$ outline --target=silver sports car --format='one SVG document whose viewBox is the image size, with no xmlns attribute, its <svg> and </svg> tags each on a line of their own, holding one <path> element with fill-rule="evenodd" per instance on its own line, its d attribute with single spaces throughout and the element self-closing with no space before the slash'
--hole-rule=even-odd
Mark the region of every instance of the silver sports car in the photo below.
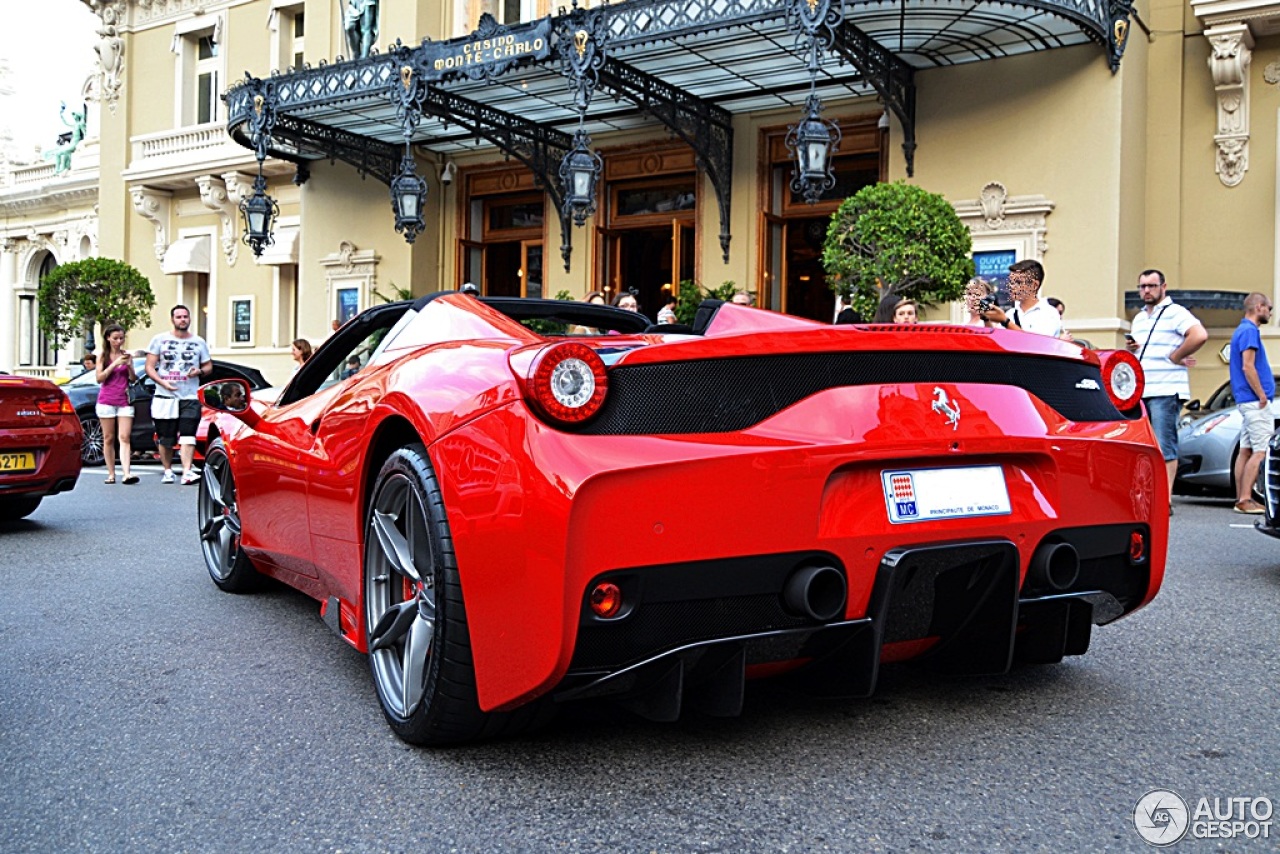
<svg viewBox="0 0 1280 854">
<path fill-rule="evenodd" d="M 1179 454 L 1175 491 L 1223 491 L 1233 493 L 1235 489 L 1233 472 L 1242 424 L 1229 381 L 1214 391 L 1203 404 L 1194 400 L 1189 403 L 1179 422 Z M 1273 418 L 1280 427 L 1280 403 L 1274 400 L 1271 404 Z M 1279 375 L 1276 384 L 1280 386 Z"/>
</svg>

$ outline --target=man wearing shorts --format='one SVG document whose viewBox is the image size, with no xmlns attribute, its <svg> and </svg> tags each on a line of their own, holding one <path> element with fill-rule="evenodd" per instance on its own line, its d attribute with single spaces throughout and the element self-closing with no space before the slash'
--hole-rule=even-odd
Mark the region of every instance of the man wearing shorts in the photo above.
<svg viewBox="0 0 1280 854">
<path fill-rule="evenodd" d="M 156 429 L 157 441 L 164 470 L 161 483 L 175 483 L 172 467 L 173 447 L 177 443 L 182 467 L 181 484 L 188 485 L 198 482 L 200 475 L 194 472 L 192 467 L 201 407 L 197 394 L 201 380 L 212 372 L 212 364 L 208 347 L 203 338 L 190 332 L 191 315 L 187 306 L 177 305 L 171 311 L 172 332 L 158 334 L 151 341 L 147 351 L 146 373 L 158 386 L 150 408 Z"/>
<path fill-rule="evenodd" d="M 1188 368 L 1196 363 L 1192 356 L 1209 338 L 1202 324 L 1184 307 L 1176 303 L 1168 296 L 1164 273 L 1155 269 L 1142 271 L 1138 281 L 1138 294 L 1144 305 L 1132 321 L 1131 332 L 1126 338 L 1127 348 L 1138 356 L 1145 376 L 1144 402 L 1166 464 L 1170 500 L 1178 462 L 1178 420 L 1183 401 L 1190 398 Z"/>
<path fill-rule="evenodd" d="M 1233 334 L 1230 347 L 1230 378 L 1232 391 L 1243 420 L 1239 450 L 1234 469 L 1237 492 L 1235 512 L 1260 515 L 1265 509 L 1251 498 L 1251 491 L 1273 430 L 1273 419 L 1269 402 L 1274 398 L 1275 382 L 1266 352 L 1261 341 L 1259 327 L 1271 319 L 1272 302 L 1262 293 L 1251 293 L 1244 301 L 1244 317 Z"/>
</svg>

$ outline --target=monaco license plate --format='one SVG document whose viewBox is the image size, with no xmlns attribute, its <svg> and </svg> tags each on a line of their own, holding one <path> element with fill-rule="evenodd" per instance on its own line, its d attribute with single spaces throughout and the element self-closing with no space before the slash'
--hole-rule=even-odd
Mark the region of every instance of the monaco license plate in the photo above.
<svg viewBox="0 0 1280 854">
<path fill-rule="evenodd" d="M 36 460 L 34 452 L 5 452 L 0 454 L 0 472 L 10 472 L 17 473 L 34 471 L 36 467 Z"/>
<path fill-rule="evenodd" d="M 895 524 L 947 519 L 1011 514 L 1011 507 L 1002 466 L 984 466 L 882 471 L 882 481 L 890 521 Z"/>
</svg>

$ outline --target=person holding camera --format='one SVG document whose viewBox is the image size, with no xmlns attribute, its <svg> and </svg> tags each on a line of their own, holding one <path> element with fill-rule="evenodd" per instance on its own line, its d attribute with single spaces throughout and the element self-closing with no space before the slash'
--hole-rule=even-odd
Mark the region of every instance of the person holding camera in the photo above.
<svg viewBox="0 0 1280 854">
<path fill-rule="evenodd" d="M 1007 313 L 1001 308 L 994 305 L 980 314 L 983 318 L 1005 328 L 1022 330 L 1059 338 L 1062 331 L 1062 322 L 1058 311 L 1039 295 L 1044 278 L 1044 268 L 1038 261 L 1027 259 L 1009 266 L 1008 287 L 1009 293 L 1015 305 L 1011 312 Z"/>
<path fill-rule="evenodd" d="M 997 306 L 996 301 L 996 287 L 993 283 L 982 277 L 976 277 L 969 280 L 965 287 L 964 294 L 964 299 L 967 316 L 961 325 L 977 327 L 988 327 L 996 324 L 985 319 L 983 313 Z"/>
<path fill-rule="evenodd" d="M 1178 451 L 1178 417 L 1183 401 L 1190 398 L 1188 367 L 1195 365 L 1192 356 L 1209 338 L 1203 326 L 1186 308 L 1175 303 L 1166 293 L 1167 288 L 1164 274 L 1155 268 L 1142 271 L 1138 281 L 1138 293 L 1143 305 L 1132 321 L 1130 333 L 1125 336 L 1127 349 L 1137 355 L 1145 375 L 1144 402 L 1166 464 L 1170 500 L 1177 469 Z"/>
</svg>

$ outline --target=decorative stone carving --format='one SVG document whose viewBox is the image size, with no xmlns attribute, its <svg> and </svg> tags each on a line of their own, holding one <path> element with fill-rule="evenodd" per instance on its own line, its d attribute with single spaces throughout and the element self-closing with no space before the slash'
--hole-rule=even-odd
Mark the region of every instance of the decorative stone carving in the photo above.
<svg viewBox="0 0 1280 854">
<path fill-rule="evenodd" d="M 155 252 L 157 260 L 162 260 L 168 245 L 167 234 L 172 202 L 172 192 L 154 189 L 142 186 L 131 187 L 130 192 L 135 211 L 145 219 L 153 223 L 155 230 Z"/>
<path fill-rule="evenodd" d="M 319 259 L 319 265 L 324 268 L 329 301 L 335 310 L 335 320 L 337 316 L 337 295 L 340 290 L 356 289 L 358 296 L 358 310 L 366 307 L 376 285 L 376 269 L 381 259 L 374 250 L 360 250 L 350 241 L 341 241 L 337 251 Z"/>
<path fill-rule="evenodd" d="M 1263 78 L 1266 83 L 1274 85 L 1280 83 L 1280 62 L 1273 62 L 1264 67 Z"/>
<path fill-rule="evenodd" d="M 102 25 L 96 30 L 99 40 L 94 48 L 99 60 L 99 99 L 106 104 L 114 115 L 123 78 L 125 44 L 118 31 L 123 19 L 123 11 L 119 2 L 99 2 L 94 5 L 94 10 L 99 15 Z"/>
<path fill-rule="evenodd" d="M 1217 97 L 1217 131 L 1214 138 L 1217 149 L 1215 170 L 1223 184 L 1231 188 L 1240 184 L 1248 167 L 1248 147 L 1250 131 L 1248 73 L 1252 56 L 1253 38 L 1246 24 L 1228 24 L 1205 29 L 1205 35 L 1212 47 L 1208 61 Z"/>
<path fill-rule="evenodd" d="M 218 213 L 221 225 L 220 245 L 229 266 L 234 266 L 237 258 L 238 241 L 237 236 L 237 217 L 238 209 L 237 200 L 232 198 L 231 189 L 222 179 L 207 174 L 196 178 L 200 193 L 201 201 L 208 208 Z"/>
<path fill-rule="evenodd" d="M 978 198 L 952 203 L 958 216 L 969 229 L 974 239 L 974 251 L 983 251 L 992 246 L 1016 247 L 1020 258 L 1042 259 L 1047 249 L 1047 216 L 1055 209 L 1055 203 L 1042 195 L 1010 196 L 1005 185 L 998 181 L 991 181 L 982 187 Z"/>
<path fill-rule="evenodd" d="M 1001 182 L 993 181 L 984 186 L 980 194 L 979 199 L 988 227 L 994 229 L 999 228 L 1004 219 L 1004 206 L 1008 196 L 1007 188 Z"/>
</svg>

